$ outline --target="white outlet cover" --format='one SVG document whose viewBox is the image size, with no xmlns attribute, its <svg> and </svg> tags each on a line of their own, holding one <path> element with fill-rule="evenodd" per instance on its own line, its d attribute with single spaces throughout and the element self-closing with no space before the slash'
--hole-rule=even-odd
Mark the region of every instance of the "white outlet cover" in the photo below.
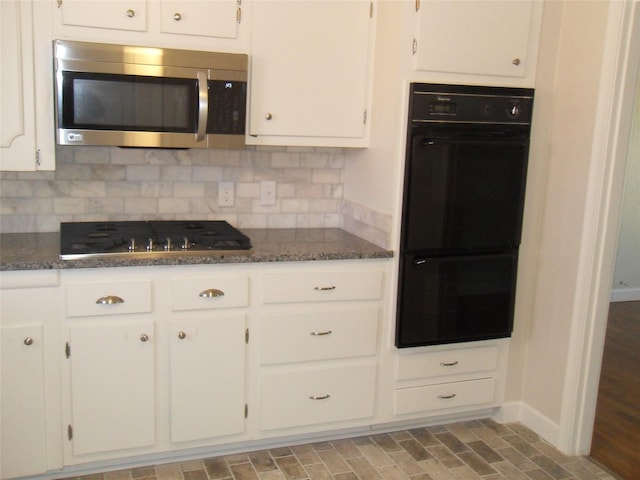
<svg viewBox="0 0 640 480">
<path fill-rule="evenodd" d="M 235 191 L 233 182 L 218 182 L 218 206 L 223 207 L 229 207 L 234 206 Z"/>
</svg>

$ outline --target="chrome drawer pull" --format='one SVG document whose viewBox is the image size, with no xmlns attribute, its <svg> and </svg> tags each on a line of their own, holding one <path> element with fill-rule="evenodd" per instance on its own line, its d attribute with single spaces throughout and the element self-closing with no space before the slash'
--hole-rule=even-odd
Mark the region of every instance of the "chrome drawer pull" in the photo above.
<svg viewBox="0 0 640 480">
<path fill-rule="evenodd" d="M 440 366 L 447 367 L 454 366 L 458 365 L 459 362 L 458 361 L 454 361 L 452 362 L 442 362 L 441 361 Z"/>
<path fill-rule="evenodd" d="M 218 289 L 212 288 L 213 289 L 208 289 L 203 291 L 198 294 L 202 298 L 214 298 L 224 296 L 224 292 Z"/>
<path fill-rule="evenodd" d="M 310 332 L 310 335 L 315 336 L 323 336 L 331 334 L 332 332 L 331 330 L 327 330 L 327 331 L 320 332 L 314 331 L 316 332 Z"/>
<path fill-rule="evenodd" d="M 101 297 L 97 301 L 96 299 L 96 304 L 107 305 L 117 304 L 124 303 L 124 299 L 120 297 L 113 295 L 109 295 Z"/>
<path fill-rule="evenodd" d="M 328 291 L 335 290 L 336 288 L 336 286 L 327 286 L 323 287 L 318 286 L 314 287 L 314 290 L 319 291 Z"/>
<path fill-rule="evenodd" d="M 456 395 L 454 392 L 453 394 L 445 395 L 438 395 L 437 398 L 440 399 L 450 399 L 456 397 Z"/>
<path fill-rule="evenodd" d="M 324 395 L 318 396 L 310 396 L 309 399 L 314 400 L 324 400 L 330 398 L 330 395 L 328 394 Z"/>
</svg>

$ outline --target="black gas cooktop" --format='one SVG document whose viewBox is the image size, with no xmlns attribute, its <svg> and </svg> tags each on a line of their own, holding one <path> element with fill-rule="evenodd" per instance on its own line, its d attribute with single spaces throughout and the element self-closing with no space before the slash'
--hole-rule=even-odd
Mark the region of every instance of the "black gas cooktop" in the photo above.
<svg viewBox="0 0 640 480">
<path fill-rule="evenodd" d="M 69 222 L 61 224 L 60 235 L 60 258 L 65 260 L 98 257 L 125 256 L 150 257 L 172 255 L 226 255 L 251 253 L 252 245 L 248 237 L 225 221 L 122 221 L 120 222 Z"/>
</svg>

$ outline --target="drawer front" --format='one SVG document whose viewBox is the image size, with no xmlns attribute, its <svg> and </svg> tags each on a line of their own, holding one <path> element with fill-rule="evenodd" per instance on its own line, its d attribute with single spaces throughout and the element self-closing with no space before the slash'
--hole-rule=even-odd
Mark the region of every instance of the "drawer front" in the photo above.
<svg viewBox="0 0 640 480">
<path fill-rule="evenodd" d="M 152 312 L 151 282 L 113 282 L 113 283 L 79 285 L 68 285 L 66 292 L 66 309 L 68 317 L 104 315 L 111 315 Z"/>
<path fill-rule="evenodd" d="M 172 310 L 176 311 L 244 307 L 248 305 L 249 291 L 249 279 L 245 276 L 232 276 L 228 277 L 193 278 L 175 279 L 171 282 L 171 294 Z"/>
<path fill-rule="evenodd" d="M 485 378 L 481 379 L 406 388 L 402 389 L 396 389 L 394 393 L 394 414 L 399 415 L 462 407 L 487 405 L 492 403 L 495 398 L 495 378 Z"/>
<path fill-rule="evenodd" d="M 375 383 L 376 373 L 375 363 L 371 362 L 366 364 L 313 369 L 303 369 L 294 371 L 265 373 L 262 378 L 260 428 L 266 430 L 302 426 L 372 417 L 374 412 Z"/>
<path fill-rule="evenodd" d="M 345 300 L 371 300 L 380 298 L 382 290 L 382 272 L 377 271 L 347 272 L 342 271 L 336 272 L 282 273 L 275 273 L 264 275 L 263 280 L 263 302 L 268 303 L 309 302 L 321 302 Z"/>
<path fill-rule="evenodd" d="M 261 319 L 260 346 L 260 360 L 262 365 L 282 363 L 375 355 L 378 331 L 379 306 L 372 306 L 360 306 L 355 308 L 325 309 L 321 311 L 304 311 L 264 314 Z"/>
<path fill-rule="evenodd" d="M 436 376 L 462 374 L 485 371 L 492 371 L 497 368 L 498 352 L 498 346 L 455 349 L 424 353 L 403 355 L 399 357 L 396 370 L 396 380 L 408 380 L 432 377 Z"/>
</svg>

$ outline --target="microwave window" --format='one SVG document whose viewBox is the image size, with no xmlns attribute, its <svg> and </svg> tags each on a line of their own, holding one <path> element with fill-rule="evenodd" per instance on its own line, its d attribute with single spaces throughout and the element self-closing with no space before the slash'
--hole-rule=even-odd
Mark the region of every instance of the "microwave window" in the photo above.
<svg viewBox="0 0 640 480">
<path fill-rule="evenodd" d="M 85 74 L 73 72 L 63 72 L 63 108 L 62 123 L 65 128 L 77 128 L 133 131 L 138 130 L 163 132 L 167 131 L 191 133 L 197 130 L 197 84 L 196 79 L 164 78 L 103 74 Z"/>
</svg>

